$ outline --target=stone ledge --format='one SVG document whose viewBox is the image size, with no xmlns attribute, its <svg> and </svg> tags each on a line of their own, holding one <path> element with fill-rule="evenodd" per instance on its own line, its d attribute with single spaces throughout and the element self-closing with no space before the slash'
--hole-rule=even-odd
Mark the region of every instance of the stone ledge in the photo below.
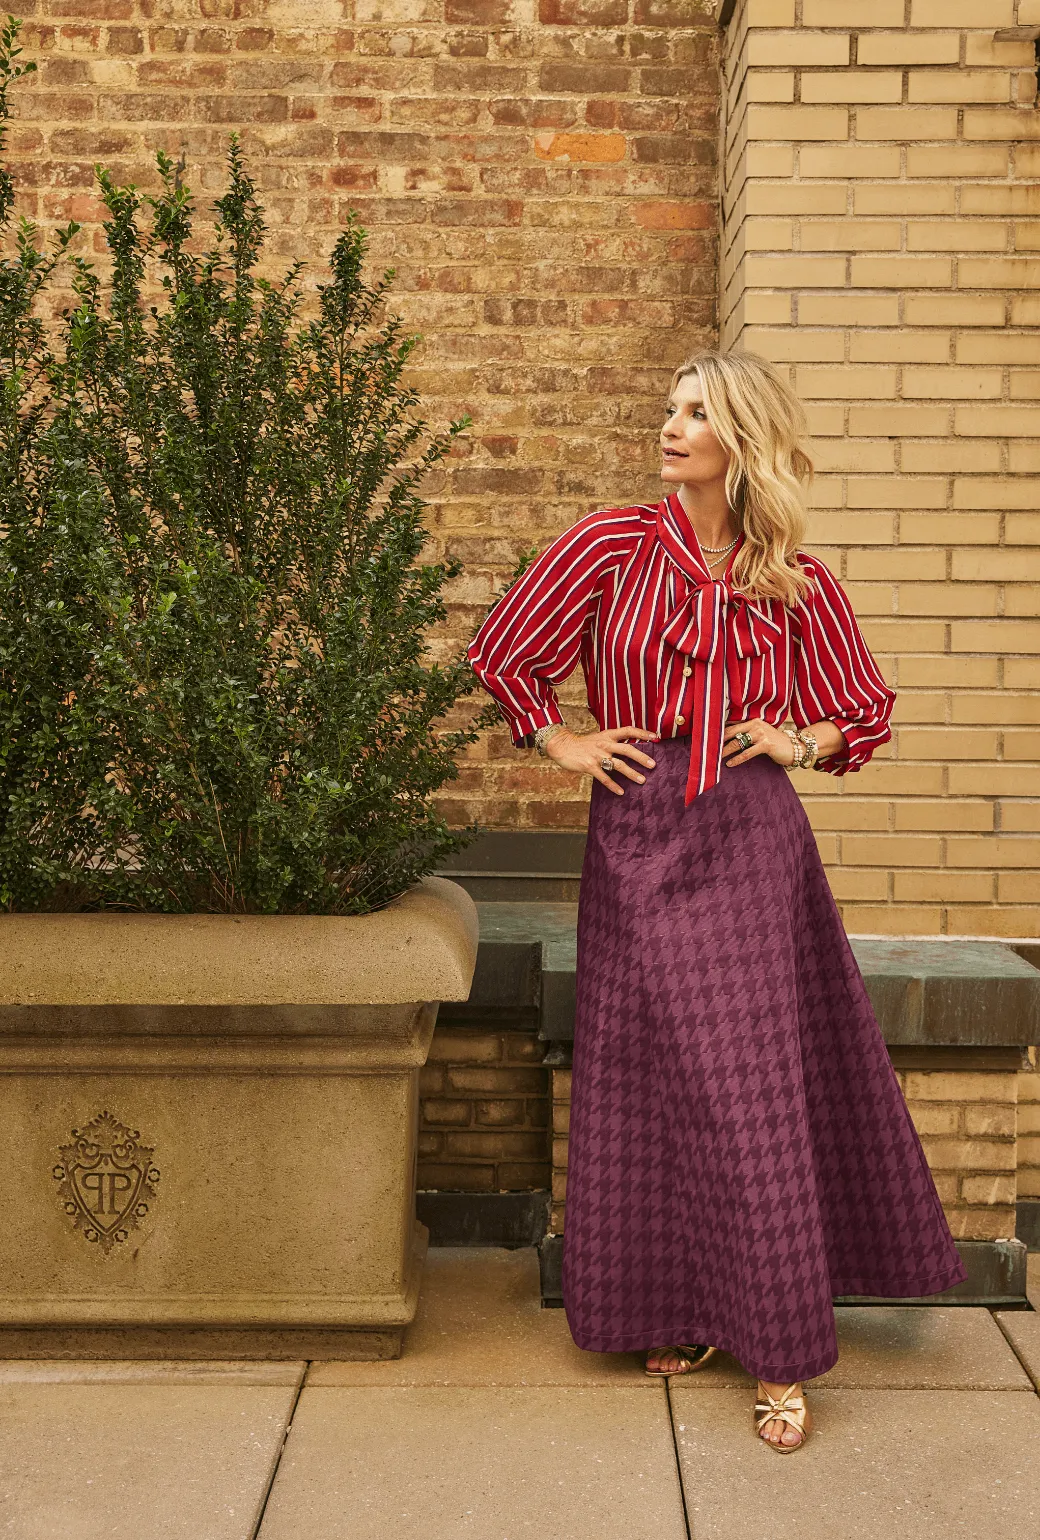
<svg viewBox="0 0 1040 1540">
<path fill-rule="evenodd" d="M 485 832 L 460 852 L 439 873 L 459 883 L 477 901 L 577 901 L 586 839 L 585 832 L 571 831 L 498 830 Z"/>
<path fill-rule="evenodd" d="M 456 1246 L 474 1246 L 535 1247 L 541 1242 L 548 1229 L 551 1194 L 547 1188 L 526 1191 L 483 1193 L 443 1190 L 418 1190 L 416 1202 L 417 1219 L 429 1229 L 429 1245 L 433 1247 Z"/>
<path fill-rule="evenodd" d="M 1019 1049 L 1040 1041 L 1040 972 L 1008 945 L 995 941 L 849 937 L 886 1042 L 896 1047 Z M 502 1009 L 513 1003 L 519 956 L 523 955 L 525 968 L 536 970 L 540 1038 L 556 1046 L 572 1042 L 574 1025 L 577 903 L 536 901 L 510 902 L 478 900 L 481 935 L 477 974 L 467 1007 L 473 1012 Z M 532 958 L 531 948 L 539 948 L 538 959 Z"/>
</svg>

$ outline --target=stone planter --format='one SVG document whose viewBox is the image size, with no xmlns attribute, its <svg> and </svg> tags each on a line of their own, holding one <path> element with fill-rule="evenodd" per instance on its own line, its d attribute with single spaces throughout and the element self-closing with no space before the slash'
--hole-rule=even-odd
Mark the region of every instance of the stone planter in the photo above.
<svg viewBox="0 0 1040 1540">
<path fill-rule="evenodd" d="M 466 999 L 476 960 L 475 904 L 456 883 L 431 877 L 383 910 L 360 918 L 87 914 L 0 915 L 0 1105 L 6 1156 L 0 1171 L 0 1356 L 389 1358 L 398 1355 L 404 1326 L 414 1317 L 428 1231 L 414 1219 L 418 1072 L 427 1057 L 439 1001 Z"/>
</svg>

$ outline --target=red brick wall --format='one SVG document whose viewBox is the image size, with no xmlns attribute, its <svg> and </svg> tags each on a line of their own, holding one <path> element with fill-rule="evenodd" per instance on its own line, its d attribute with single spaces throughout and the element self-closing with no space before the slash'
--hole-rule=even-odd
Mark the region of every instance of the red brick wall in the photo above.
<svg viewBox="0 0 1040 1540">
<path fill-rule="evenodd" d="M 497 1026 L 491 1023 L 464 1025 L 452 1020 L 450 1007 L 442 1007 L 427 1063 L 420 1072 L 420 1103 L 418 1188 L 483 1192 L 549 1188 L 551 1179 L 550 1106 L 549 1069 L 541 1065 L 545 1047 L 532 1028 Z"/>
<path fill-rule="evenodd" d="M 21 0 L 23 56 L 41 67 L 14 87 L 10 154 L 19 182 L 19 210 L 46 225 L 82 220 L 81 249 L 104 253 L 91 166 L 100 159 L 120 181 L 155 187 L 154 150 L 183 154 L 201 212 L 223 184 L 227 135 L 235 127 L 265 200 L 279 266 L 300 255 L 319 266 L 352 206 L 370 230 L 372 261 L 396 266 L 396 305 L 425 339 L 414 373 L 434 420 L 470 413 L 474 424 L 458 456 L 430 488 L 437 540 L 466 559 L 451 629 L 467 640 L 520 549 L 546 541 L 591 507 L 654 495 L 653 432 L 670 369 L 687 350 L 715 335 L 717 34 L 705 0 L 47 0 Z M 577 781 L 515 755 L 501 732 L 475 748 L 455 789 L 451 817 L 504 826 L 584 826 L 585 802 Z"/>
</svg>

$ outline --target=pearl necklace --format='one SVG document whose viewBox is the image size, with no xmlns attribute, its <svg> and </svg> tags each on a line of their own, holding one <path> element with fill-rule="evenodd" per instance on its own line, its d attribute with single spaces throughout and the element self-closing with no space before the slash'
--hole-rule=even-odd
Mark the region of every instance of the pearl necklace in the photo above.
<svg viewBox="0 0 1040 1540">
<path fill-rule="evenodd" d="M 705 560 L 705 565 L 709 572 L 717 565 L 721 564 L 735 547 L 739 539 L 739 535 L 726 546 L 716 548 L 704 546 L 701 547 L 702 552 L 721 552 L 721 554 L 716 556 L 712 561 Z"/>
</svg>

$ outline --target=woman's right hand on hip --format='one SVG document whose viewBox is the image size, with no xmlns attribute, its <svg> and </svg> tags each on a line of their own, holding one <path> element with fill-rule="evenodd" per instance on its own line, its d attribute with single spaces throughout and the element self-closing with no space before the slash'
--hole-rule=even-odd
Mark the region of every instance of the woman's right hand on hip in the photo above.
<svg viewBox="0 0 1040 1540">
<path fill-rule="evenodd" d="M 619 727 L 579 735 L 566 728 L 548 738 L 544 746 L 546 754 L 564 769 L 590 775 L 619 795 L 623 795 L 623 789 L 603 766 L 602 761 L 608 756 L 614 759 L 613 771 L 634 782 L 643 783 L 647 777 L 626 762 L 626 757 L 652 770 L 656 762 L 624 739 L 655 740 L 658 735 L 644 728 Z"/>
</svg>

